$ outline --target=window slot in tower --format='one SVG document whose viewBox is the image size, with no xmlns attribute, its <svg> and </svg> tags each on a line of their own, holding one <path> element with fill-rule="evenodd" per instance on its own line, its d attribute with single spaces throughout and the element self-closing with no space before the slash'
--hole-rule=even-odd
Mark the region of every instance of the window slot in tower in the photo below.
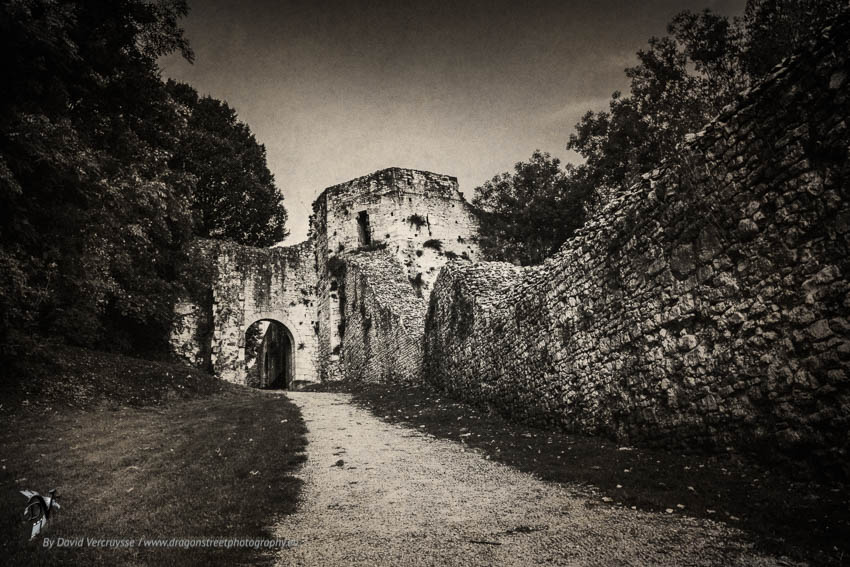
<svg viewBox="0 0 850 567">
<path fill-rule="evenodd" d="M 369 246 L 371 243 L 371 237 L 368 213 L 364 211 L 359 212 L 357 217 L 359 242 L 361 246 Z"/>
</svg>

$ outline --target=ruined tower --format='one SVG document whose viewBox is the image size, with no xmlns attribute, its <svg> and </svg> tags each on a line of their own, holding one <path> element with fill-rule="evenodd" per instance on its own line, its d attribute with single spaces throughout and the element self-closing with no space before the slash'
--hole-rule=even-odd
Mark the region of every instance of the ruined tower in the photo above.
<svg viewBox="0 0 850 567">
<path fill-rule="evenodd" d="M 340 379 L 343 375 L 346 297 L 344 293 L 343 268 L 354 257 L 360 274 L 372 273 L 372 266 L 380 267 L 380 279 L 392 279 L 404 283 L 404 291 L 422 312 L 440 269 L 450 258 L 478 259 L 477 220 L 471 206 L 464 200 L 455 177 L 416 170 L 389 168 L 325 189 L 314 202 L 308 241 L 292 246 L 267 249 L 248 248 L 230 243 L 205 241 L 196 248 L 210 263 L 210 305 L 194 300 L 179 304 L 172 339 L 175 352 L 193 364 L 208 367 L 216 376 L 245 385 L 247 377 L 245 332 L 258 321 L 274 321 L 283 326 L 267 327 L 287 339 L 280 365 L 268 364 L 261 352 L 262 368 L 284 366 L 289 374 L 281 382 L 293 387 L 322 379 Z"/>
</svg>

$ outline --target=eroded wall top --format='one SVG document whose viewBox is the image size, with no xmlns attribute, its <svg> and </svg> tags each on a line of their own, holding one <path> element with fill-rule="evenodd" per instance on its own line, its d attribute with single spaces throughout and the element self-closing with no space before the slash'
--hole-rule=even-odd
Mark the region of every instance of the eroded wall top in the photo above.
<svg viewBox="0 0 850 567">
<path fill-rule="evenodd" d="M 849 132 L 850 20 L 845 17 L 810 52 L 794 57 L 684 145 L 679 155 L 600 211 L 543 266 L 523 270 L 518 279 L 499 265 L 453 265 L 443 270 L 430 299 L 424 357 L 430 380 L 468 399 L 493 405 L 515 417 L 584 432 L 599 432 L 661 444 L 755 444 L 769 451 L 784 450 L 818 457 L 822 463 L 847 467 L 850 390 L 850 140 Z M 511 282 L 502 294 L 490 292 L 506 278 Z"/>
</svg>

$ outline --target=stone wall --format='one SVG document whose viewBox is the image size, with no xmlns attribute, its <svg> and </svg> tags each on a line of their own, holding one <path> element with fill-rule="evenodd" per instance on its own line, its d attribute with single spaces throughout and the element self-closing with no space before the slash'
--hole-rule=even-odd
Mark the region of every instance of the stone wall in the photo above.
<svg viewBox="0 0 850 567">
<path fill-rule="evenodd" d="M 386 382 L 421 382 L 422 354 L 422 342 L 427 304 L 416 292 L 408 281 L 404 268 L 394 256 L 384 251 L 360 252 L 346 258 L 346 271 L 343 292 L 345 297 L 343 308 L 345 330 L 342 345 L 342 373 L 347 379 Z"/>
<path fill-rule="evenodd" d="M 456 178 L 428 172 L 394 168 L 389 168 L 328 188 L 314 202 L 310 236 L 315 240 L 316 265 L 319 276 L 318 291 L 319 351 L 322 361 L 322 379 L 338 379 L 343 376 L 340 356 L 343 337 L 340 333 L 341 311 L 337 289 L 341 282 L 326 270 L 335 256 L 342 260 L 364 248 L 381 248 L 393 256 L 403 266 L 407 279 L 422 297 L 427 297 L 441 267 L 452 257 L 478 258 L 479 250 L 476 242 L 477 220 L 472 208 L 459 192 Z M 363 218 L 367 218 L 368 236 L 364 235 Z"/>
<path fill-rule="evenodd" d="M 203 305 L 199 302 L 184 298 L 175 305 L 170 337 L 171 350 L 174 355 L 194 367 L 206 370 L 211 370 L 211 358 L 212 320 L 211 305 Z"/>
<path fill-rule="evenodd" d="M 463 256 L 477 260 L 479 253 L 475 238 L 477 234 L 477 219 L 471 207 L 459 192 L 456 178 L 428 172 L 395 168 L 389 168 L 326 189 L 314 203 L 314 227 L 323 237 L 321 247 L 330 255 L 354 251 L 366 245 L 358 218 L 364 213 L 368 219 L 369 237 L 372 243 L 380 242 L 406 267 L 411 278 L 422 273 L 423 289 L 430 289 L 439 269 L 449 256 Z M 439 240 L 440 251 L 433 248 L 436 243 L 425 246 L 425 242 Z"/>
<path fill-rule="evenodd" d="M 285 248 L 260 249 L 213 241 L 199 241 L 197 255 L 209 259 L 210 273 L 206 278 L 210 305 L 185 300 L 176 306 L 171 345 L 175 353 L 193 364 L 207 368 L 219 376 L 238 383 L 246 383 L 244 332 L 256 321 L 266 319 L 281 322 L 290 334 L 294 352 L 294 381 L 333 380 L 356 374 L 375 379 L 362 364 L 362 356 L 371 356 L 372 346 L 354 349 L 355 338 L 344 338 L 345 274 L 337 271 L 350 260 L 362 277 L 352 289 L 365 294 L 367 290 L 389 289 L 383 285 L 392 283 L 394 296 L 386 298 L 384 306 L 379 306 L 381 291 L 375 291 L 369 307 L 388 325 L 372 330 L 388 340 L 397 339 L 407 350 L 409 335 L 407 306 L 396 301 L 416 299 L 419 311 L 417 346 L 406 360 L 415 365 L 402 370 L 385 367 L 374 376 L 406 379 L 421 372 L 422 321 L 427 297 L 440 268 L 451 258 L 477 258 L 477 218 L 472 207 L 461 197 L 455 177 L 392 167 L 327 189 L 314 202 L 309 241 Z M 374 267 L 357 255 L 370 250 L 379 250 Z M 373 268 L 389 275 L 387 282 L 367 278 Z M 403 325 L 398 329 L 389 329 L 390 320 Z M 383 365 L 386 357 L 381 354 L 374 364 Z"/>
<path fill-rule="evenodd" d="M 677 159 L 610 203 L 542 266 L 520 270 L 501 264 L 450 263 L 443 270 L 431 295 L 425 337 L 425 374 L 427 379 L 465 398 L 494 406 L 517 418 L 573 430 L 666 444 L 690 445 L 748 443 L 809 452 L 847 466 L 850 424 L 850 234 L 848 98 L 848 24 L 837 24 L 817 48 L 779 67 L 768 79 L 687 142 Z"/>
<path fill-rule="evenodd" d="M 187 300 L 178 305 L 178 317 L 172 333 L 172 349 L 178 354 L 184 354 L 189 363 L 196 363 L 205 350 L 209 350 L 209 365 L 214 374 L 226 380 L 241 384 L 246 384 L 245 333 L 252 324 L 261 320 L 277 321 L 285 326 L 291 338 L 295 381 L 315 382 L 318 378 L 317 306 L 315 258 L 312 240 L 290 247 L 262 249 L 215 241 L 206 241 L 197 249 L 208 258 L 211 268 L 209 286 L 212 298 L 208 313 L 203 307 Z M 205 334 L 198 331 L 198 321 L 208 321 L 211 332 Z"/>
</svg>

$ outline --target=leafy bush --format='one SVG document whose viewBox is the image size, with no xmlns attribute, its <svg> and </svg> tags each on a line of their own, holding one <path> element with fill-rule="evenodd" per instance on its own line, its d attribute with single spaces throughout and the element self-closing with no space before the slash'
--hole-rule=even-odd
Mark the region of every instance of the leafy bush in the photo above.
<svg viewBox="0 0 850 567">
<path fill-rule="evenodd" d="M 442 241 L 439 239 L 428 239 L 423 244 L 424 247 L 431 248 L 439 252 L 442 250 Z"/>
<path fill-rule="evenodd" d="M 413 214 L 407 219 L 409 223 L 417 227 L 417 229 L 422 227 L 428 224 L 427 218 L 421 215 L 417 214 Z"/>
</svg>

